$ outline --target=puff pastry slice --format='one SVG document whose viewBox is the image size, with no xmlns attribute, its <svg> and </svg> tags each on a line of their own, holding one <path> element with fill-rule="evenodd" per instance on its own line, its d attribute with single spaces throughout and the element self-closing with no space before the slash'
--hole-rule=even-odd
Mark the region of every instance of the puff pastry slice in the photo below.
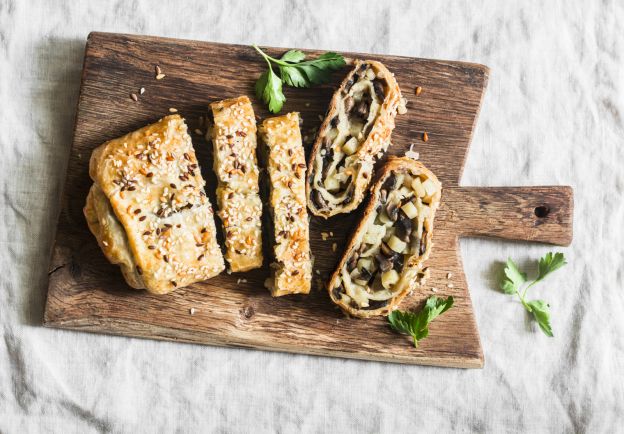
<svg viewBox="0 0 624 434">
<path fill-rule="evenodd" d="M 218 180 L 217 195 L 219 214 L 223 227 L 226 250 L 225 257 L 232 272 L 239 272 L 261 267 L 263 262 L 261 222 L 262 212 L 262 203 L 259 195 L 258 178 L 256 124 L 253 108 L 247 96 L 215 102 L 210 105 L 214 121 L 210 136 L 213 144 L 214 168 Z"/>
<path fill-rule="evenodd" d="M 223 257 L 216 239 L 213 211 L 204 191 L 204 184 L 186 125 L 180 115 L 173 115 L 124 136 L 105 143 L 93 151 L 90 161 L 89 173 L 94 182 L 88 197 L 84 212 L 90 229 L 95 236 L 106 257 L 112 262 L 120 264 L 124 276 L 129 285 L 136 288 L 144 288 L 153 293 L 162 294 L 217 275 L 224 269 Z"/>
<path fill-rule="evenodd" d="M 268 149 L 268 169 L 271 186 L 269 202 L 275 241 L 273 248 L 274 252 L 274 261 L 271 265 L 272 276 L 264 283 L 273 296 L 301 293 L 306 294 L 310 292 L 312 273 L 312 262 L 309 245 L 309 225 L 306 207 L 305 192 L 305 158 L 299 126 L 299 113 L 290 113 L 283 116 L 265 119 L 260 128 L 260 134 Z"/>
</svg>

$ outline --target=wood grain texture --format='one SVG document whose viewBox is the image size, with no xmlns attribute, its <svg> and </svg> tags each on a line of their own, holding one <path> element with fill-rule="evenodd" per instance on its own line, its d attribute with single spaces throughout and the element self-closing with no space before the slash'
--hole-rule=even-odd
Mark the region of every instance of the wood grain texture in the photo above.
<svg viewBox="0 0 624 434">
<path fill-rule="evenodd" d="M 323 220 L 311 219 L 311 247 L 319 273 L 311 294 L 272 299 L 262 283 L 268 274 L 267 266 L 251 272 L 220 276 L 161 297 L 127 288 L 118 269 L 107 262 L 83 220 L 82 209 L 91 182 L 88 176 L 88 161 L 92 150 L 106 140 L 130 132 L 165 115 L 172 106 L 185 116 L 191 131 L 199 127 L 198 118 L 208 113 L 208 103 L 245 94 L 253 96 L 253 83 L 266 66 L 251 47 L 140 36 L 92 33 L 87 42 L 75 131 L 51 264 L 49 286 L 44 321 L 45 326 L 204 344 L 234 346 L 372 360 L 459 367 L 482 367 L 483 355 L 458 248 L 459 236 L 493 236 L 568 244 L 571 238 L 571 190 L 564 188 L 466 188 L 458 186 L 488 76 L 488 69 L 482 65 L 390 56 L 344 54 L 380 60 L 394 73 L 408 102 L 408 113 L 398 117 L 389 154 L 402 155 L 413 142 L 422 162 L 436 174 L 443 184 L 442 206 L 436 219 L 433 253 L 428 263 L 432 272 L 427 287 L 405 300 L 402 309 L 417 308 L 437 287 L 438 296 L 454 295 L 457 305 L 433 323 L 429 337 L 415 350 L 407 337 L 391 332 L 384 318 L 361 320 L 344 318 L 320 286 L 332 270 L 359 213 Z M 282 112 L 299 111 L 303 119 L 304 144 L 309 147 L 341 73 L 335 73 L 331 83 L 310 89 L 285 89 L 287 101 Z M 192 137 L 213 205 L 216 180 L 211 171 L 210 148 L 201 135 Z M 531 207 L 548 205 L 549 215 L 540 219 L 530 215 Z M 262 118 L 269 116 L 265 107 L 252 97 L 254 111 Z M 154 67 L 158 63 L 166 77 L 155 81 Z M 143 86 L 146 90 L 136 103 L 129 97 Z M 424 89 L 420 96 L 413 95 L 416 85 Z M 271 54 L 280 54 L 284 49 L 269 49 Z M 321 232 L 334 234 L 322 241 Z M 426 130 L 430 140 L 420 141 Z"/>
</svg>

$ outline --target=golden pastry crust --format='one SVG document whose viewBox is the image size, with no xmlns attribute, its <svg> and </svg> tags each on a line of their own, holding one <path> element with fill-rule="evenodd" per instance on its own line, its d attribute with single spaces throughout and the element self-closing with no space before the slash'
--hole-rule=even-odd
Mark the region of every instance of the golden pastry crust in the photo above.
<svg viewBox="0 0 624 434">
<path fill-rule="evenodd" d="M 391 134 L 395 126 L 395 117 L 401 101 L 401 92 L 393 74 L 380 62 L 368 60 L 356 60 L 353 68 L 333 95 L 327 114 L 320 128 L 308 161 L 308 175 L 306 185 L 306 194 L 308 207 L 313 214 L 326 218 L 342 213 L 348 213 L 358 207 L 372 178 L 373 168 L 379 153 L 385 152 L 390 144 Z"/>
<path fill-rule="evenodd" d="M 272 277 L 264 283 L 273 296 L 301 293 L 306 294 L 311 290 L 312 264 L 309 245 L 309 225 L 306 207 L 305 192 L 305 158 L 299 126 L 299 113 L 290 113 L 283 116 L 265 119 L 260 128 L 260 134 L 268 149 L 268 170 L 271 184 L 270 205 L 272 212 L 275 240 L 274 250 L 275 262 L 271 264 Z"/>
<path fill-rule="evenodd" d="M 327 285 L 331 300 L 349 315 L 362 318 L 389 314 L 410 292 L 423 284 L 428 272 L 424 264 L 431 252 L 434 217 L 440 202 L 441 185 L 435 175 L 419 162 L 405 157 L 401 158 L 391 157 L 381 169 L 376 181 L 370 190 L 370 195 L 362 217 L 353 233 L 337 267 Z"/>
<path fill-rule="evenodd" d="M 95 183 L 84 210 L 91 229 L 108 258 L 122 264 L 124 275 L 132 287 L 145 287 L 149 292 L 161 294 L 218 275 L 224 268 L 223 258 L 216 239 L 213 211 L 203 189 L 204 185 L 186 125 L 180 115 L 173 115 L 124 136 L 105 143 L 93 151 L 90 162 L 89 174 Z M 109 221 L 108 230 L 103 230 L 103 220 Z M 107 199 L 111 212 L 105 212 Z M 122 243 L 124 235 L 127 244 Z M 112 223 L 116 218 L 118 225 Z M 131 265 L 135 269 L 130 273 Z"/>
<path fill-rule="evenodd" d="M 131 287 L 140 289 L 145 287 L 141 277 L 136 270 L 136 265 L 129 249 L 128 240 L 126 234 L 114 213 L 107 198 L 99 187 L 94 183 L 90 189 L 84 210 L 88 225 L 91 231 L 95 236 L 106 258 L 113 264 L 119 265 L 126 281 Z"/>
<path fill-rule="evenodd" d="M 214 168 L 218 180 L 217 197 L 220 218 L 222 222 L 226 248 L 225 258 L 234 272 L 243 271 L 261 267 L 263 262 L 261 225 L 262 205 L 259 195 L 258 178 L 256 124 L 253 108 L 247 95 L 236 98 L 221 101 L 210 104 L 214 120 L 214 124 L 211 131 L 211 139 L 213 144 Z"/>
</svg>

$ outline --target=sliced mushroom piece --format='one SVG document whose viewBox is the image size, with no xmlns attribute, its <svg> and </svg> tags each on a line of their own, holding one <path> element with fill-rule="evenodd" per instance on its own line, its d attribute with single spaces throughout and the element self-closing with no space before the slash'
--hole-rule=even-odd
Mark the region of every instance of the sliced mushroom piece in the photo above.
<svg viewBox="0 0 624 434">
<path fill-rule="evenodd" d="M 357 254 L 353 254 L 347 263 L 347 271 L 350 272 L 356 268 L 357 264 L 358 256 Z"/>
<path fill-rule="evenodd" d="M 387 258 L 391 260 L 395 260 L 394 259 L 397 254 L 397 252 L 396 252 L 389 247 L 387 243 L 383 242 L 382 242 L 380 246 L 380 250 L 383 255 Z"/>
<path fill-rule="evenodd" d="M 398 255 L 396 260 L 394 262 L 393 268 L 399 273 L 401 273 L 403 269 L 404 263 L 404 255 Z"/>
<path fill-rule="evenodd" d="M 392 174 L 385 180 L 382 186 L 382 189 L 388 191 L 392 191 L 396 188 L 397 180 L 396 175 Z"/>
<path fill-rule="evenodd" d="M 327 207 L 327 203 L 322 196 L 322 195 L 319 190 L 313 190 L 311 195 L 312 201 L 313 201 L 315 206 L 319 209 L 324 209 Z"/>
<path fill-rule="evenodd" d="M 409 241 L 412 229 L 412 222 L 403 211 L 399 211 L 398 219 L 395 226 L 396 228 L 395 233 L 398 238 L 405 242 Z"/>
<path fill-rule="evenodd" d="M 352 183 L 351 186 L 346 195 L 344 201 L 343 199 L 343 203 L 348 203 L 353 199 L 354 187 Z"/>
<path fill-rule="evenodd" d="M 379 265 L 379 269 L 383 272 L 389 271 L 389 270 L 393 268 L 393 263 L 391 259 L 387 257 L 382 254 L 377 254 L 375 257 Z"/>
<path fill-rule="evenodd" d="M 368 282 L 373 276 L 373 274 L 366 268 L 361 268 L 360 273 L 360 278 L 358 279 Z"/>
<path fill-rule="evenodd" d="M 426 249 L 426 233 L 423 228 L 422 238 L 421 236 L 420 243 L 419 254 L 422 255 L 425 253 Z"/>
<path fill-rule="evenodd" d="M 394 202 L 389 202 L 385 210 L 387 215 L 392 221 L 396 221 L 398 217 L 398 213 L 399 207 L 398 209 L 398 204 Z"/>
<path fill-rule="evenodd" d="M 357 116 L 364 120 L 368 118 L 370 109 L 371 99 L 369 95 L 364 95 L 360 101 L 354 106 L 352 114 Z"/>
<path fill-rule="evenodd" d="M 328 175 L 329 167 L 330 169 L 333 159 L 334 155 L 334 151 L 335 150 L 331 149 L 326 152 L 326 153 L 323 158 L 322 178 L 325 179 Z"/>
<path fill-rule="evenodd" d="M 375 93 L 382 102 L 385 98 L 385 93 L 383 85 L 380 80 L 376 79 L 373 82 L 373 86 Z"/>
<path fill-rule="evenodd" d="M 354 106 L 355 103 L 353 97 L 351 96 L 347 96 L 344 100 L 344 112 L 347 114 L 351 111 Z"/>
<path fill-rule="evenodd" d="M 381 190 L 380 191 L 380 208 L 381 206 L 381 205 L 385 204 L 385 203 L 387 199 L 387 194 L 388 194 L 387 190 L 383 189 Z"/>
<path fill-rule="evenodd" d="M 343 290 L 342 286 L 338 286 L 332 289 L 332 293 L 335 299 L 340 299 L 340 295 L 343 291 Z"/>
</svg>

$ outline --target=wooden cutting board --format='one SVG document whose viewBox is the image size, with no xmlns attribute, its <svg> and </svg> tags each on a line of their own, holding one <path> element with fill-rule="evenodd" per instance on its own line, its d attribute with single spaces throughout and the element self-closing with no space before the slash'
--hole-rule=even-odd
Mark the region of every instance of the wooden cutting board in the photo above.
<svg viewBox="0 0 624 434">
<path fill-rule="evenodd" d="M 201 128 L 198 118 L 206 114 L 209 102 L 246 94 L 253 98 L 256 114 L 263 118 L 270 114 L 253 96 L 253 83 L 267 66 L 252 47 L 119 34 L 91 33 L 87 41 L 74 137 L 50 268 L 44 324 L 50 327 L 204 344 L 249 347 L 261 349 L 394 362 L 461 367 L 483 367 L 483 353 L 459 252 L 458 239 L 464 236 L 487 236 L 568 245 L 572 238 L 572 190 L 568 187 L 458 187 L 488 77 L 488 68 L 482 65 L 404 57 L 342 53 L 346 56 L 378 59 L 393 71 L 407 101 L 408 113 L 398 116 L 389 153 L 402 156 L 413 142 L 422 162 L 438 176 L 443 185 L 442 205 L 436 216 L 433 253 L 428 263 L 432 273 L 426 287 L 401 304 L 402 309 L 417 308 L 437 287 L 437 296 L 455 296 L 455 307 L 433 322 L 429 335 L 416 350 L 406 336 L 392 333 L 384 317 L 368 320 L 347 319 L 331 302 L 321 284 L 333 269 L 358 213 L 326 220 L 311 219 L 311 246 L 320 275 L 315 277 L 315 288 L 310 295 L 272 298 L 262 284 L 268 273 L 267 267 L 247 273 L 220 276 L 161 297 L 128 288 L 118 268 L 107 262 L 87 228 L 82 210 L 89 187 L 88 162 L 92 150 L 100 144 L 157 120 L 174 107 L 186 118 L 191 131 Z M 285 89 L 287 101 L 282 112 L 299 111 L 304 119 L 302 131 L 308 149 L 332 94 L 346 71 L 334 73 L 332 83 L 309 89 Z M 210 147 L 200 134 L 195 134 L 194 143 L 213 205 L 215 180 L 211 170 Z M 155 65 L 159 65 L 166 78 L 155 80 Z M 285 49 L 269 49 L 271 54 L 281 54 Z M 415 87 L 422 86 L 422 94 L 415 96 Z M 131 93 L 139 95 L 138 102 L 130 98 Z M 429 141 L 421 140 L 425 130 Z M 331 234 L 323 241 L 322 232 Z"/>
</svg>

